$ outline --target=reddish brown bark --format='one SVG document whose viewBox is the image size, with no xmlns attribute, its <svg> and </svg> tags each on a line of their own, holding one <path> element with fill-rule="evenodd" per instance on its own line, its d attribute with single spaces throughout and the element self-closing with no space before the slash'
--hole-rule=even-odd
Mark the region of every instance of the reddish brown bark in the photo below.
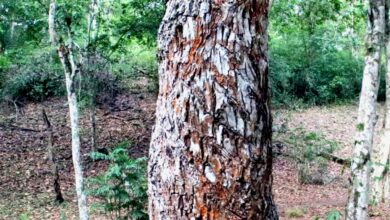
<svg viewBox="0 0 390 220">
<path fill-rule="evenodd" d="M 269 104 L 267 43 L 268 7 L 268 0 L 240 1 L 194 1 L 172 0 L 167 3 L 167 11 L 159 30 L 158 55 L 159 59 L 160 87 L 156 117 L 156 125 L 153 132 L 150 151 L 149 170 L 149 213 L 151 219 L 278 219 L 271 192 L 272 180 L 271 120 Z"/>
</svg>

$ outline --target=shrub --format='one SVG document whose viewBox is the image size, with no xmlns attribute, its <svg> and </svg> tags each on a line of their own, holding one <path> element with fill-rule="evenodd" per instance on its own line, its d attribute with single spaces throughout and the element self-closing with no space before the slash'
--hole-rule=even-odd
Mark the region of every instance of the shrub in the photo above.
<svg viewBox="0 0 390 220">
<path fill-rule="evenodd" d="M 6 78 L 6 74 L 5 76 L 6 70 L 10 67 L 10 63 L 7 57 L 2 55 L 0 55 L 0 88 L 2 88 L 5 80 Z"/>
<path fill-rule="evenodd" d="M 311 105 L 320 105 L 337 102 L 342 102 L 356 99 L 359 95 L 360 91 L 364 60 L 362 54 L 353 53 L 346 43 L 341 41 L 338 37 L 328 36 L 329 39 L 323 37 L 333 30 L 330 30 L 324 27 L 317 30 L 309 36 L 305 32 L 296 30 L 292 33 L 286 34 L 276 33 L 270 32 L 275 36 L 270 39 L 270 81 L 273 97 L 274 104 L 281 105 L 290 105 L 298 100 Z"/>
<path fill-rule="evenodd" d="M 153 91 L 157 90 L 158 86 L 158 81 L 156 52 L 156 48 L 151 46 L 143 45 L 137 41 L 133 41 L 130 45 L 128 49 L 131 52 L 125 57 L 121 57 L 118 61 L 114 66 L 114 74 L 124 83 L 126 88 L 132 90 L 144 90 Z"/>
<path fill-rule="evenodd" d="M 48 61 L 52 56 L 48 53 L 43 53 L 27 59 L 27 61 L 13 65 L 4 72 L 5 78 L 4 83 L 1 89 L 1 95 L 2 99 L 17 101 L 23 101 L 27 100 L 36 101 L 41 101 L 48 97 L 53 96 L 63 95 L 65 91 L 65 87 L 64 85 L 61 66 Z"/>
<path fill-rule="evenodd" d="M 334 210 L 330 211 L 328 214 L 327 212 L 326 220 L 338 220 L 342 219 L 342 213 L 340 211 L 336 210 Z"/>
<path fill-rule="evenodd" d="M 122 91 L 122 87 L 120 82 L 116 76 L 112 74 L 107 65 L 109 61 L 101 56 L 98 52 L 96 55 L 89 58 L 89 61 L 85 62 L 81 69 L 82 75 L 81 81 L 77 84 L 82 87 L 78 89 L 79 91 L 80 108 L 89 107 L 93 105 L 98 104 L 108 103 L 112 101 L 116 95 Z"/>
<path fill-rule="evenodd" d="M 102 209 L 106 213 L 113 219 L 148 219 L 146 208 L 147 199 L 146 162 L 146 158 L 140 158 L 134 159 L 129 157 L 126 148 L 129 144 L 125 142 L 120 144 L 110 153 L 108 155 L 96 152 L 92 153 L 91 158 L 109 161 L 110 165 L 104 174 L 90 178 L 87 181 L 88 194 L 98 198 L 100 202 L 96 203 L 95 206 Z"/>
</svg>

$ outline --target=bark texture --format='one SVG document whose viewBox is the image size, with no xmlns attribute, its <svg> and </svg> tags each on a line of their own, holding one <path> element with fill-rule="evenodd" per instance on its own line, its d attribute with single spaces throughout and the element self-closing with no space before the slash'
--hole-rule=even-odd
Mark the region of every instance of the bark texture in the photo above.
<svg viewBox="0 0 390 220">
<path fill-rule="evenodd" d="M 390 199 L 390 176 L 389 172 L 390 146 L 390 29 L 389 16 L 390 0 L 386 0 L 385 14 L 386 18 L 385 20 L 386 30 L 386 73 L 385 77 L 386 85 L 386 95 L 385 112 L 385 116 L 382 133 L 380 135 L 380 143 L 376 149 L 373 166 L 374 170 L 373 175 L 374 188 L 373 186 L 373 200 L 377 202 L 388 202 Z"/>
<path fill-rule="evenodd" d="M 61 44 L 58 50 L 59 56 L 64 69 L 68 101 L 71 128 L 72 138 L 72 157 L 75 175 L 75 181 L 79 212 L 80 220 L 89 220 L 87 200 L 83 187 L 83 171 L 80 157 L 80 143 L 79 120 L 79 115 L 77 98 L 76 89 L 76 77 L 79 70 L 76 63 L 73 53 L 73 40 L 72 40 L 70 27 L 68 27 L 68 35 L 70 43 L 67 45 Z"/>
<path fill-rule="evenodd" d="M 67 92 L 70 119 L 72 143 L 72 157 L 75 175 L 75 182 L 78 205 L 79 213 L 79 220 L 89 220 L 87 201 L 87 198 L 83 188 L 83 171 L 80 156 L 80 143 L 79 120 L 78 104 L 76 90 L 76 76 L 79 72 L 79 68 L 76 64 L 75 58 L 73 52 L 74 51 L 71 27 L 70 22 L 67 22 L 68 40 L 69 44 L 65 45 L 62 41 L 58 47 L 58 54 L 64 70 L 65 80 Z M 58 42 L 57 38 L 57 34 L 55 26 L 56 6 L 56 0 L 51 0 L 48 19 L 49 33 L 51 44 L 57 46 Z"/>
<path fill-rule="evenodd" d="M 363 76 L 362 89 L 360 98 L 357 128 L 357 132 L 355 140 L 355 144 L 354 153 L 351 165 L 352 179 L 351 187 L 347 209 L 347 220 L 364 220 L 369 219 L 368 212 L 370 181 L 373 137 L 375 125 L 377 121 L 377 112 L 376 103 L 379 84 L 379 73 L 381 52 L 385 26 L 385 0 L 369 0 L 367 35 L 366 38 L 366 49 L 365 66 Z"/>
<path fill-rule="evenodd" d="M 158 49 L 160 84 L 159 97 L 157 102 L 156 123 L 152 136 L 148 171 L 149 183 L 149 219 L 278 219 L 271 192 L 272 178 L 271 118 L 269 105 L 267 48 L 268 0 L 233 0 L 229 1 L 171 0 L 167 4 L 167 10 L 159 30 Z"/>
</svg>

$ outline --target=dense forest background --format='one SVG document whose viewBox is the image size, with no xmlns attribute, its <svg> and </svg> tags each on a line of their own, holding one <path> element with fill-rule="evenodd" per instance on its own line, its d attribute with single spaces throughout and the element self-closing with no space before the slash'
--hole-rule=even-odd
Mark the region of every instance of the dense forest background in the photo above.
<svg viewBox="0 0 390 220">
<path fill-rule="evenodd" d="M 274 104 L 281 105 L 319 105 L 352 101 L 357 99 L 360 89 L 363 64 L 363 42 L 365 30 L 364 7 L 363 3 L 346 1 L 281 1 L 275 0 L 270 14 L 269 45 L 271 86 Z M 98 38 L 93 42 L 88 42 L 88 1 L 66 2 L 59 3 L 59 23 L 65 31 L 64 17 L 71 16 L 74 21 L 72 24 L 76 42 L 84 53 L 96 49 L 99 55 L 98 60 L 88 64 L 87 71 L 99 73 L 95 80 L 96 90 L 111 90 L 111 92 L 127 89 L 139 89 L 134 87 L 141 79 L 150 81 L 146 89 L 156 91 L 158 82 L 156 57 L 155 53 L 157 30 L 164 11 L 164 3 L 159 1 L 123 1 L 104 2 L 99 17 Z M 50 46 L 47 28 L 47 1 L 6 1 L 1 4 L 0 45 L 1 97 L 3 101 L 18 103 L 28 100 L 41 101 L 48 97 L 64 95 L 65 89 L 62 80 L 62 70 L 58 59 Z M 81 83 L 80 101 L 85 104 L 91 100 L 86 89 L 92 86 Z M 384 87 L 380 93 L 380 98 L 384 99 Z M 106 83 L 106 77 L 110 77 L 110 84 Z"/>
<path fill-rule="evenodd" d="M 156 102 L 161 78 L 158 63 L 162 57 L 157 44 L 159 28 L 169 1 L 161 0 L 0 0 L 0 158 L 0 219 L 76 219 L 81 208 L 77 206 L 77 175 L 72 172 L 77 168 L 71 156 L 79 153 L 79 165 L 84 168 L 85 189 L 89 202 L 88 210 L 92 219 L 148 219 L 147 202 L 147 164 L 153 126 L 158 118 Z M 374 49 L 365 44 L 367 33 L 367 11 L 374 6 L 358 0 L 270 0 L 268 24 L 268 75 L 273 124 L 266 133 L 273 142 L 272 147 L 274 152 L 266 156 L 273 159 L 273 195 L 280 219 L 292 218 L 337 220 L 344 218 L 351 179 L 348 169 L 353 162 L 354 133 L 364 131 L 364 124 L 357 124 L 358 112 L 356 108 L 361 91 L 365 61 Z M 383 103 L 386 99 L 385 64 L 380 64 L 379 110 L 376 131 L 386 130 Z M 71 149 L 74 129 L 69 92 L 76 96 L 76 109 L 80 109 L 79 133 L 79 148 Z M 370 218 L 375 219 L 388 219 L 390 214 L 389 205 L 370 199 Z M 388 183 L 388 167 L 385 163 L 380 173 Z M 67 88 L 68 78 L 69 72 L 75 73 L 71 85 Z M 56 7 L 54 19 L 50 17 L 53 3 Z M 267 107 L 260 108 L 271 119 Z M 174 31 L 183 35 L 183 26 Z M 380 141 L 375 136 L 374 146 Z M 266 73 L 258 70 L 258 76 Z M 55 27 L 50 27 L 51 19 Z M 207 165 L 204 172 L 211 168 Z M 232 137 L 239 134 L 232 132 Z"/>
</svg>

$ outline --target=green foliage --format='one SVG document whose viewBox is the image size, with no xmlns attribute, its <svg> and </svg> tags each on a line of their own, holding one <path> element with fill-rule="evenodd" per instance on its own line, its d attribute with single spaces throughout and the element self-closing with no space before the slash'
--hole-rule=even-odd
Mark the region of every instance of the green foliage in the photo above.
<svg viewBox="0 0 390 220">
<path fill-rule="evenodd" d="M 43 52 L 32 56 L 20 62 L 14 61 L 14 64 L 5 71 L 0 71 L 3 75 L 5 79 L 4 80 L 3 87 L 0 88 L 1 96 L 3 99 L 15 101 L 25 101 L 23 100 L 41 101 L 47 97 L 54 96 L 63 95 L 65 90 L 63 80 L 61 66 L 48 62 L 52 54 Z"/>
<path fill-rule="evenodd" d="M 8 57 L 0 55 L 0 88 L 2 88 L 4 83 L 6 79 L 6 72 L 11 65 L 11 63 L 8 58 Z"/>
<path fill-rule="evenodd" d="M 338 220 L 342 219 L 342 213 L 340 211 L 336 210 L 334 210 L 330 211 L 328 214 L 327 212 L 326 220 Z"/>
<path fill-rule="evenodd" d="M 43 37 L 46 33 L 45 25 L 47 24 L 47 20 L 45 19 L 46 13 L 45 8 L 41 5 L 39 1 L 10 0 L 2 0 L 0 3 L 0 54 L 7 49 L 11 49 L 33 42 L 39 42 Z"/>
<path fill-rule="evenodd" d="M 363 68 L 363 52 L 357 49 L 363 49 L 364 23 L 362 6 L 358 3 L 352 5 L 346 1 L 324 1 L 312 0 L 304 1 L 300 0 L 286 1 L 276 0 L 271 11 L 270 44 L 270 67 L 271 85 L 273 96 L 273 103 L 281 105 L 289 105 L 300 100 L 305 103 L 319 105 L 336 102 L 340 102 L 357 99 L 360 91 Z"/>
<path fill-rule="evenodd" d="M 293 100 L 300 99 L 309 104 L 325 104 L 337 101 L 356 99 L 359 95 L 361 84 L 361 77 L 363 70 L 363 59 L 352 55 L 351 51 L 341 51 L 334 49 L 326 49 L 320 54 L 314 55 L 308 55 L 304 49 L 304 45 L 300 41 L 301 37 L 298 33 L 297 35 L 288 35 L 288 40 L 280 39 L 275 39 L 271 41 L 270 52 L 270 66 L 271 86 L 273 93 L 274 102 L 278 104 L 289 104 L 287 100 Z"/>
<path fill-rule="evenodd" d="M 29 220 L 30 218 L 28 213 L 24 213 L 19 216 L 19 220 Z"/>
<path fill-rule="evenodd" d="M 99 22 L 101 25 L 101 34 L 98 39 L 99 43 L 99 48 L 106 52 L 111 53 L 116 51 L 125 50 L 128 43 L 129 43 L 129 39 L 141 39 L 145 43 L 149 42 L 149 43 L 154 44 L 157 35 L 157 31 L 165 9 L 165 2 L 161 0 L 121 0 L 116 2 L 109 7 L 105 8 L 110 12 L 101 12 L 99 18 Z"/>
<path fill-rule="evenodd" d="M 357 130 L 359 131 L 363 131 L 364 129 L 364 124 L 363 123 L 359 123 L 357 126 Z"/>
<path fill-rule="evenodd" d="M 145 90 L 145 89 L 154 91 L 157 90 L 158 85 L 157 62 L 155 52 L 155 48 L 150 46 L 144 45 L 139 41 L 133 41 L 129 46 L 129 57 L 126 59 L 120 59 L 120 62 L 113 65 L 114 73 L 124 84 L 127 89 Z M 145 78 L 148 79 L 147 86 L 143 85 L 141 80 Z"/>
<path fill-rule="evenodd" d="M 148 219 L 145 204 L 147 203 L 146 158 L 140 158 L 134 159 L 129 157 L 126 148 L 129 144 L 125 142 L 120 144 L 108 155 L 96 152 L 92 153 L 91 157 L 96 160 L 105 160 L 110 162 L 109 168 L 107 170 L 104 174 L 94 177 L 88 179 L 88 188 L 87 192 L 91 195 L 100 199 L 100 202 L 95 205 L 102 208 L 108 215 L 115 219 Z"/>
<path fill-rule="evenodd" d="M 0 55 L 0 71 L 3 70 L 4 70 L 10 67 L 11 65 L 11 61 L 10 63 L 9 58 L 3 55 Z"/>
<path fill-rule="evenodd" d="M 157 89 L 157 68 L 155 54 L 155 39 L 157 34 L 157 30 L 164 11 L 165 4 L 159 0 L 123 0 L 111 2 L 101 2 L 98 14 L 98 27 L 96 39 L 91 39 L 90 33 L 88 33 L 89 25 L 85 15 L 89 13 L 88 8 L 89 1 L 81 0 L 77 0 L 78 3 L 66 1 L 59 1 L 57 21 L 59 27 L 62 27 L 62 36 L 66 37 L 65 30 L 66 24 L 66 20 L 72 19 L 72 27 L 75 42 L 79 45 L 82 45 L 78 52 L 84 56 L 84 63 L 82 63 L 82 78 L 79 96 L 82 107 L 89 107 L 100 103 L 109 100 L 124 88 L 127 89 L 132 88 L 131 84 L 136 84 L 139 79 L 146 78 L 147 83 L 146 87 L 153 90 Z M 144 84 L 141 88 L 145 88 Z"/>
<path fill-rule="evenodd" d="M 355 100 L 359 96 L 363 64 L 363 39 L 365 28 L 365 10 L 362 1 L 334 0 L 274 0 L 270 16 L 270 59 L 270 78 L 274 104 L 280 105 L 318 105 Z M 139 90 L 148 87 L 148 91 L 157 89 L 157 64 L 155 56 L 157 31 L 165 9 L 165 2 L 161 0 L 132 0 L 102 1 L 98 13 L 98 27 L 96 39 L 91 39 L 89 31 L 89 0 L 57 0 L 56 24 L 58 33 L 66 42 L 66 20 L 70 21 L 74 40 L 77 45 L 77 53 L 83 54 L 84 60 L 93 61 L 83 65 L 83 76 L 84 80 L 81 84 L 80 99 L 86 107 L 97 103 L 96 98 L 107 92 L 110 97 L 115 87 L 135 89 Z M 22 60 L 34 65 L 42 65 L 33 61 L 29 61 L 29 54 L 40 50 L 48 44 L 47 23 L 48 1 L 3 0 L 0 4 L 0 87 L 10 78 L 4 72 Z M 44 92 L 45 86 L 34 87 L 25 84 L 45 84 L 37 81 L 37 77 L 30 81 L 15 78 L 14 87 L 22 87 L 35 90 L 32 93 L 44 98 L 50 95 L 52 91 Z M 101 89 L 109 75 L 109 89 Z M 381 86 L 379 98 L 384 98 L 384 86 Z M 51 70 L 40 74 L 53 76 Z M 27 94 L 27 99 L 31 99 L 32 94 Z M 18 97 L 23 93 L 16 92 Z M 119 80 L 113 85 L 113 80 Z"/>
<path fill-rule="evenodd" d="M 81 67 L 82 77 L 77 79 L 80 81 L 77 83 L 80 87 L 79 89 L 78 87 L 79 93 L 80 108 L 86 108 L 94 106 L 98 104 L 105 103 L 111 100 L 121 91 L 124 86 L 122 86 L 123 82 L 120 82 L 119 78 L 112 74 L 107 64 L 109 61 L 105 59 L 98 54 L 94 54 L 96 55 L 89 57 L 86 63 Z"/>
</svg>

